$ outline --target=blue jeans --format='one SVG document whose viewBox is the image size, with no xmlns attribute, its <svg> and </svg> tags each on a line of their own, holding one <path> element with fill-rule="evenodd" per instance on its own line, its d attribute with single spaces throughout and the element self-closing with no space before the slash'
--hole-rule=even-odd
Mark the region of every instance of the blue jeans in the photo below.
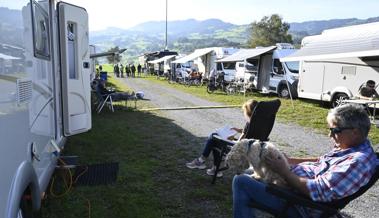
<svg viewBox="0 0 379 218">
<path fill-rule="evenodd" d="M 241 174 L 243 175 L 236 175 L 233 180 L 233 186 L 232 184 L 233 194 L 233 218 L 251 218 L 255 217 L 254 210 L 256 210 L 252 208 L 248 205 L 254 201 L 255 203 L 263 205 L 280 211 L 285 205 L 285 202 L 275 196 L 270 194 L 265 191 L 266 186 L 267 185 L 254 179 L 247 175 Z M 288 208 L 286 217 L 302 217 L 295 208 Z"/>
<path fill-rule="evenodd" d="M 202 155 L 207 158 L 210 154 L 213 148 L 213 147 L 217 145 L 217 141 L 211 137 L 216 133 L 212 133 L 208 138 L 205 145 L 204 150 L 203 149 Z"/>
</svg>

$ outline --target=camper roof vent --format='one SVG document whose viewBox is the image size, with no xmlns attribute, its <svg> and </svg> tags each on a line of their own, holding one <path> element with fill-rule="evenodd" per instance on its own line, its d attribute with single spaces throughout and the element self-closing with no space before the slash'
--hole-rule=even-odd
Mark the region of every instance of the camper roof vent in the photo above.
<svg viewBox="0 0 379 218">
<path fill-rule="evenodd" d="M 294 49 L 294 46 L 292 44 L 288 43 L 276 43 L 277 48 L 280 49 Z"/>
<path fill-rule="evenodd" d="M 32 82 L 31 80 L 19 79 L 17 81 L 17 104 L 26 103 L 30 102 L 30 101 L 32 97 Z"/>
</svg>

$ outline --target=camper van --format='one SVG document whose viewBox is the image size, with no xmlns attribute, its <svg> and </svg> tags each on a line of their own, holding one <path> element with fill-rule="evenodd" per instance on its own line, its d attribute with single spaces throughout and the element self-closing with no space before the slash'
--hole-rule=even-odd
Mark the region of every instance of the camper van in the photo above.
<svg viewBox="0 0 379 218">
<path fill-rule="evenodd" d="M 302 41 L 302 46 L 299 51 L 280 60 L 283 61 L 300 61 L 300 66 L 298 92 L 300 98 L 313 99 L 328 102 L 334 107 L 342 103 L 344 99 L 354 98 L 359 95 L 359 88 L 368 80 L 373 80 L 379 83 L 379 22 L 332 29 L 323 31 L 320 35 L 305 37 Z"/>
<path fill-rule="evenodd" d="M 8 67 L 0 67 L 0 170 L 2 174 L 0 180 L 0 217 L 12 218 L 19 217 L 30 217 L 32 210 L 38 210 L 41 205 L 41 200 L 48 185 L 64 146 L 65 137 L 88 131 L 91 127 L 90 82 L 90 64 L 88 38 L 88 17 L 85 9 L 69 4 L 52 0 L 39 1 L 21 0 L 16 3 L 12 1 L 1 1 L 1 12 L 0 21 L 2 28 L 0 39 L 0 65 L 8 62 Z"/>
<path fill-rule="evenodd" d="M 226 57 L 236 52 L 238 49 L 234 48 L 212 47 L 208 48 L 196 49 L 193 53 L 178 59 L 172 62 L 172 63 L 177 64 L 184 64 L 193 61 L 193 65 L 197 67 L 198 72 L 202 73 L 202 77 L 204 78 L 208 78 L 210 73 L 212 69 L 217 69 L 216 62 L 216 61 Z"/>
<path fill-rule="evenodd" d="M 236 63 L 234 62 L 217 62 L 217 69 L 216 69 L 218 74 L 221 73 L 225 74 L 224 75 L 224 79 L 226 82 L 230 82 L 234 80 L 235 80 L 236 72 Z"/>
<path fill-rule="evenodd" d="M 217 61 L 220 63 L 235 63 L 235 76 L 234 80 L 238 83 L 245 83 L 244 88 L 248 87 L 249 89 L 261 91 L 263 93 L 275 93 L 284 98 L 293 97 L 297 97 L 298 67 L 298 61 L 286 62 L 281 61 L 280 58 L 284 57 L 297 51 L 291 44 L 285 43 L 279 43 L 274 46 L 264 47 L 260 47 L 253 49 L 243 49 L 230 56 Z"/>
</svg>

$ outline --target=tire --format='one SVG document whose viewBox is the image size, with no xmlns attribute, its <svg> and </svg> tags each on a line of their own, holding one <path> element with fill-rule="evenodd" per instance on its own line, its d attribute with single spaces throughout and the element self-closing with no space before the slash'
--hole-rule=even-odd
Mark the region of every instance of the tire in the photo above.
<svg viewBox="0 0 379 218">
<path fill-rule="evenodd" d="M 279 97 L 284 98 L 288 98 L 286 99 L 290 98 L 290 92 L 287 86 L 283 86 L 283 85 L 279 88 L 278 95 Z"/>
<path fill-rule="evenodd" d="M 207 92 L 210 94 L 214 92 L 214 89 L 210 87 L 212 86 L 208 85 L 207 88 Z"/>
<path fill-rule="evenodd" d="M 337 107 L 343 104 L 343 100 L 349 99 L 348 95 L 344 93 L 339 93 L 335 94 L 335 95 L 332 100 L 331 105 L 333 108 L 336 107 Z"/>
<path fill-rule="evenodd" d="M 32 218 L 37 217 L 37 213 L 33 211 L 32 207 L 32 203 L 31 200 L 28 200 L 24 198 L 23 197 L 20 203 L 20 206 L 19 211 L 17 217 L 18 218 Z"/>
</svg>

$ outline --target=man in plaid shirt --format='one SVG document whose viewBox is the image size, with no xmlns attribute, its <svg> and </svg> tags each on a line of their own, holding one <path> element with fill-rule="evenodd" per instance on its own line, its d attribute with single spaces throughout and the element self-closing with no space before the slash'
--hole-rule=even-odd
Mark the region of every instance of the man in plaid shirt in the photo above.
<svg viewBox="0 0 379 218">
<path fill-rule="evenodd" d="M 363 107 L 356 105 L 343 105 L 343 106 L 332 109 L 327 116 L 327 121 L 330 128 L 330 132 L 329 136 L 334 140 L 335 146 L 332 151 L 318 158 L 287 158 L 291 166 L 291 170 L 285 167 L 284 160 L 275 158 L 267 158 L 267 161 L 271 168 L 281 175 L 291 187 L 296 189 L 311 198 L 312 200 L 322 202 L 328 202 L 346 197 L 358 191 L 360 187 L 366 184 L 374 173 L 378 161 L 367 137 L 370 129 L 370 121 L 366 112 Z M 277 209 L 283 208 L 284 204 L 281 200 L 265 192 L 265 184 L 259 182 L 246 175 L 235 176 L 233 183 L 233 212 L 235 218 L 248 217 L 254 217 L 254 210 L 248 206 L 251 200 L 269 207 Z M 308 217 L 317 217 L 318 211 L 306 209 L 299 212 L 298 208 L 292 208 L 288 210 L 287 217 L 300 217 L 305 212 Z"/>
</svg>

